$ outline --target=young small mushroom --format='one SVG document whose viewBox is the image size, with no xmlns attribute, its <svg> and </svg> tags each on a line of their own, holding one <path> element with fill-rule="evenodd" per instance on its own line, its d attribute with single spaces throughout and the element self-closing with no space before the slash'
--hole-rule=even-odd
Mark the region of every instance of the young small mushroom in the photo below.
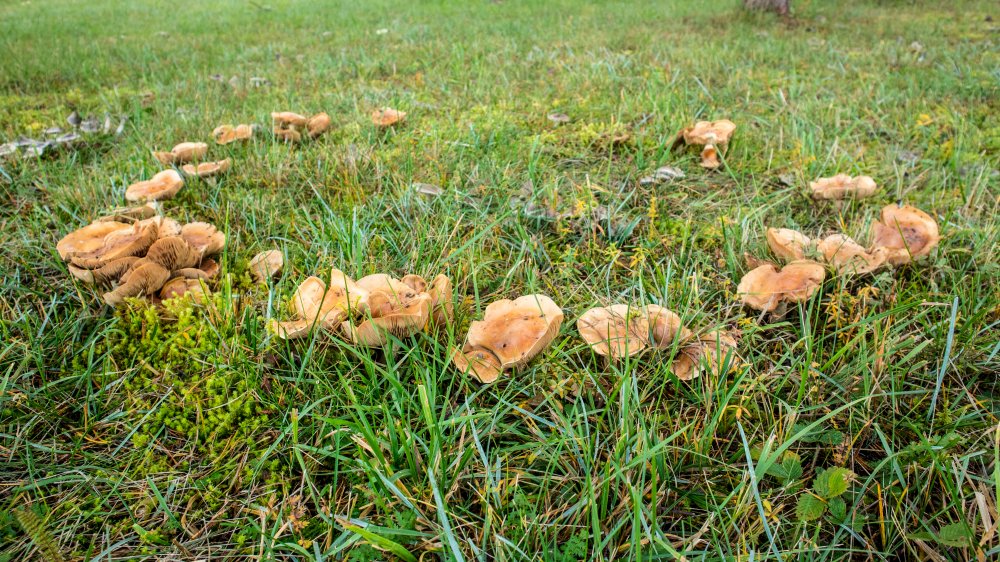
<svg viewBox="0 0 1000 562">
<path fill-rule="evenodd" d="M 821 178 L 809 183 L 813 198 L 820 200 L 841 200 L 851 198 L 861 199 L 873 195 L 878 188 L 875 182 L 870 176 L 862 176 L 852 177 L 847 174 L 838 174 L 828 178 Z"/>
<path fill-rule="evenodd" d="M 315 138 L 326 132 L 331 127 L 331 118 L 325 111 L 309 118 L 306 124 L 306 129 L 310 137 L 311 138 Z"/>
<path fill-rule="evenodd" d="M 271 114 L 273 126 L 276 128 L 286 129 L 290 127 L 298 128 L 307 126 L 308 118 L 299 114 L 291 112 L 272 112 Z"/>
<path fill-rule="evenodd" d="M 283 267 L 284 257 L 280 250 L 273 249 L 260 252 L 251 259 L 248 266 L 251 275 L 257 283 L 266 285 L 270 279 L 278 275 Z"/>
<path fill-rule="evenodd" d="M 133 183 L 126 190 L 126 200 L 130 202 L 151 202 L 173 198 L 184 185 L 184 180 L 176 170 L 168 169 L 158 173 L 148 180 Z"/>
<path fill-rule="evenodd" d="M 822 264 L 809 260 L 801 260 L 791 262 L 779 270 L 772 264 L 764 264 L 748 272 L 741 280 L 736 290 L 744 304 L 757 310 L 769 312 L 773 311 L 783 302 L 804 302 L 816 292 L 825 278 L 825 269 Z"/>
<path fill-rule="evenodd" d="M 301 141 L 301 133 L 294 129 L 284 129 L 275 127 L 272 131 L 275 137 L 286 142 L 297 142 Z"/>
<path fill-rule="evenodd" d="M 201 301 L 206 296 L 210 294 L 202 281 L 198 279 L 193 279 L 177 276 L 167 281 L 159 291 L 159 296 L 161 300 L 165 300 L 182 297 L 191 297 L 196 301 Z"/>
<path fill-rule="evenodd" d="M 683 144 L 689 146 L 702 146 L 701 158 L 702 158 L 701 166 L 710 169 L 718 168 L 721 164 L 718 158 L 718 150 L 725 151 L 736 127 L 735 123 L 726 119 L 715 121 L 698 121 L 694 126 L 684 128 L 678 133 L 674 143 L 674 147 Z"/>
<path fill-rule="evenodd" d="M 816 246 L 828 265 L 832 266 L 839 274 L 856 274 L 861 275 L 873 272 L 886 264 L 890 252 L 885 248 L 876 247 L 870 252 L 848 236 L 841 234 L 833 234 L 820 241 Z"/>
<path fill-rule="evenodd" d="M 799 260 L 803 260 L 807 258 L 807 252 L 815 247 L 815 243 L 811 239 L 800 232 L 792 229 L 780 228 L 767 228 L 765 235 L 768 245 L 772 252 L 784 262 Z"/>
<path fill-rule="evenodd" d="M 938 245 L 940 238 L 937 222 L 930 216 L 917 208 L 908 205 L 902 206 L 891 204 L 882 209 L 880 222 L 873 223 L 872 229 L 873 249 L 884 248 L 887 254 L 887 262 L 893 265 L 902 265 L 926 256 Z"/>
<path fill-rule="evenodd" d="M 186 164 L 182 166 L 183 172 L 189 176 L 196 176 L 202 178 L 210 177 L 227 172 L 231 165 L 231 159 L 227 158 L 219 161 L 200 163 L 196 166 L 192 164 Z"/>
<path fill-rule="evenodd" d="M 251 138 L 253 134 L 253 126 L 246 124 L 240 124 L 234 127 L 231 125 L 222 125 L 213 130 L 212 135 L 218 145 L 224 145 L 243 140 L 247 140 Z"/>
<path fill-rule="evenodd" d="M 154 157 L 164 165 L 168 165 L 176 163 L 181 164 L 201 159 L 207 154 L 208 144 L 200 142 L 184 142 L 175 145 L 171 151 L 167 152 L 154 152 Z"/>
<path fill-rule="evenodd" d="M 671 372 L 680 380 L 691 380 L 700 376 L 705 367 L 715 376 L 721 376 L 721 367 L 727 364 L 726 360 L 734 355 L 738 343 L 732 336 L 720 331 L 713 331 L 684 346 L 674 358 L 671 367 Z"/>
<path fill-rule="evenodd" d="M 493 383 L 504 370 L 525 365 L 551 343 L 559 331 L 563 318 L 562 310 L 548 296 L 533 293 L 514 300 L 503 299 L 487 305 L 483 320 L 472 322 L 463 348 L 452 348 L 452 363 L 463 373 L 467 373 L 482 383 Z"/>
<path fill-rule="evenodd" d="M 371 115 L 372 122 L 378 127 L 383 128 L 390 127 L 404 121 L 407 115 L 406 112 L 401 111 L 387 107 L 383 107 L 373 111 Z"/>
<path fill-rule="evenodd" d="M 576 325 L 581 336 L 596 354 L 616 359 L 634 355 L 646 349 L 649 343 L 650 326 L 646 316 L 641 310 L 624 304 L 591 308 L 578 318 Z"/>
</svg>

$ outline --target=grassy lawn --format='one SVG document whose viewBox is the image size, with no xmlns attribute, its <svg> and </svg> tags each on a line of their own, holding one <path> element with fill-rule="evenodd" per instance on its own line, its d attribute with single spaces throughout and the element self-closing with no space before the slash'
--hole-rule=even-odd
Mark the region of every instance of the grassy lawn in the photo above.
<svg viewBox="0 0 1000 562">
<path fill-rule="evenodd" d="M 525 1 L 421 2 L 221 1 L 203 2 L 0 1 L 0 143 L 65 124 L 68 113 L 127 115 L 125 132 L 38 158 L 0 159 L 0 560 L 631 560 L 986 560 L 999 558 L 997 498 L 1000 484 L 1000 11 L 991 1 L 795 1 L 792 20 L 743 12 L 738 3 Z M 232 157 L 233 169 L 217 180 L 190 180 L 163 211 L 182 221 L 210 221 L 228 235 L 210 300 L 106 306 L 98 289 L 74 281 L 54 246 L 65 234 L 124 204 L 125 187 L 164 169 L 150 154 L 183 141 L 208 141 L 212 158 Z M 818 236 L 841 230 L 863 241 L 882 207 L 899 201 L 919 207 L 938 220 L 942 242 L 926 259 L 866 276 L 828 275 L 818 294 L 775 315 L 742 307 L 735 288 L 753 259 L 771 259 L 763 229 L 784 226 Z M 449 275 L 455 284 L 456 320 L 449 327 L 390 342 L 385 350 L 355 346 L 326 331 L 288 342 L 267 332 L 268 319 L 289 319 L 292 295 L 306 276 L 325 276 L 333 266 L 357 279 L 370 273 Z M 648 353 L 610 364 L 592 353 L 574 325 L 587 308 L 614 303 L 660 303 L 702 332 L 722 328 L 738 338 L 738 354 L 719 371 L 684 382 L 672 375 L 670 355 Z M 448 354 L 490 302 L 532 293 L 552 296 L 567 318 L 553 344 L 527 366 L 484 386 L 452 367 Z M 720 170 L 701 169 L 697 152 L 670 151 L 676 131 L 699 120 L 723 118 L 738 124 Z M 871 175 L 881 188 L 874 197 L 838 205 L 811 200 L 808 181 L 840 172 Z M 333 129 L 316 140 L 288 146 L 270 136 L 271 111 L 329 112 Z M 285 271 L 267 287 L 251 282 L 247 260 L 270 247 L 285 253 Z M 265 127 L 249 144 L 216 146 L 210 132 L 223 123 L 258 123 Z M 368 115 L 382 105 L 409 112 L 402 127 L 376 129 Z M 679 167 L 685 178 L 652 185 L 638 181 L 664 164 Z M 414 181 L 443 187 L 438 198 L 419 194 Z M 546 118 L 555 111 L 571 117 L 562 125 Z"/>
</svg>

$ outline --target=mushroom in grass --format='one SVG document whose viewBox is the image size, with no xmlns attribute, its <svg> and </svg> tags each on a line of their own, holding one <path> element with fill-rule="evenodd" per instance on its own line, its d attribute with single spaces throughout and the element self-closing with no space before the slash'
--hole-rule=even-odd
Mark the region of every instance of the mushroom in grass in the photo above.
<svg viewBox="0 0 1000 562">
<path fill-rule="evenodd" d="M 404 121 L 408 113 L 387 107 L 383 107 L 375 110 L 372 112 L 371 117 L 372 121 L 377 127 L 384 128 L 393 126 Z"/>
<path fill-rule="evenodd" d="M 691 338 L 692 332 L 684 326 L 679 315 L 664 307 L 654 304 L 650 304 L 645 306 L 645 315 L 650 331 L 651 345 L 658 349 L 669 349 L 677 343 L 683 343 Z"/>
<path fill-rule="evenodd" d="M 203 222 L 194 222 L 183 225 L 179 235 L 193 248 L 203 256 L 207 256 L 217 254 L 224 248 L 226 239 L 225 234 L 217 230 L 215 226 L 211 224 Z"/>
<path fill-rule="evenodd" d="M 873 272 L 887 263 L 889 252 L 886 248 L 876 247 L 870 252 L 847 235 L 841 234 L 833 234 L 818 242 L 817 247 L 827 264 L 831 266 L 840 274 L 865 274 Z"/>
<path fill-rule="evenodd" d="M 825 277 L 825 269 L 822 264 L 809 260 L 800 260 L 791 262 L 779 270 L 774 264 L 763 264 L 744 275 L 736 289 L 744 304 L 760 311 L 773 311 L 783 302 L 802 302 L 812 296 L 821 285 Z"/>
<path fill-rule="evenodd" d="M 138 223 L 131 225 L 114 222 L 98 222 L 72 233 L 62 240 L 57 246 L 63 258 L 77 267 L 88 269 L 100 268 L 117 259 L 143 255 L 158 238 L 158 226 L 154 223 Z M 121 225 L 125 228 L 116 228 L 108 232 L 100 238 L 100 242 L 96 246 L 92 236 L 98 235 L 104 230 L 100 228 L 93 229 L 95 225 Z M 74 236 L 79 241 L 72 241 Z"/>
<path fill-rule="evenodd" d="M 434 326 L 443 326 L 449 324 L 452 320 L 454 316 L 453 291 L 450 278 L 443 274 L 439 274 L 432 280 L 431 285 L 426 292 L 431 298 L 431 321 Z"/>
<path fill-rule="evenodd" d="M 409 337 L 423 330 L 430 317 L 432 305 L 432 297 L 424 291 L 426 283 L 420 276 L 408 275 L 405 282 L 384 274 L 376 274 L 363 277 L 357 281 L 357 285 L 368 293 L 360 303 L 359 308 L 363 315 L 362 321 L 358 323 L 344 321 L 341 326 L 346 337 L 358 345 L 377 347 L 384 346 L 389 340 L 389 334 L 399 337 Z"/>
<path fill-rule="evenodd" d="M 591 308 L 578 318 L 576 325 L 581 336 L 596 354 L 613 358 L 621 358 L 634 355 L 646 349 L 649 343 L 650 324 L 641 310 L 624 304 Z"/>
<path fill-rule="evenodd" d="M 131 184 L 126 190 L 126 200 L 130 202 L 149 202 L 169 199 L 175 196 L 184 184 L 184 180 L 176 170 L 168 169 L 158 173 L 150 179 Z"/>
<path fill-rule="evenodd" d="M 284 257 L 281 251 L 274 249 L 260 252 L 251 259 L 248 266 L 251 275 L 258 284 L 267 284 L 268 281 L 279 274 L 284 264 Z"/>
<path fill-rule="evenodd" d="M 191 164 L 186 164 L 182 166 L 183 172 L 188 176 L 196 176 L 202 178 L 210 177 L 227 172 L 231 165 L 231 159 L 227 158 L 223 160 L 212 162 L 206 162 L 195 165 Z"/>
<path fill-rule="evenodd" d="M 288 142 L 297 142 L 301 141 L 301 133 L 294 129 L 286 129 L 274 128 L 272 132 L 276 138 Z"/>
<path fill-rule="evenodd" d="M 156 240 L 149 248 L 145 256 L 135 261 L 122 277 L 120 283 L 115 289 L 104 294 L 104 301 L 110 305 L 115 306 L 123 302 L 126 298 L 143 296 L 159 292 L 167 282 L 176 277 L 191 278 L 200 278 L 199 270 L 195 267 L 201 262 L 203 255 L 179 236 L 172 236 Z"/>
<path fill-rule="evenodd" d="M 887 261 L 893 265 L 902 265 L 926 256 L 938 245 L 940 238 L 937 222 L 930 216 L 917 208 L 908 205 L 902 206 L 891 204 L 882 209 L 880 221 L 872 225 L 873 250 L 883 248 L 887 254 Z"/>
<path fill-rule="evenodd" d="M 735 354 L 737 343 L 733 337 L 720 331 L 713 331 L 682 347 L 674 358 L 671 367 L 671 371 L 679 380 L 691 380 L 701 375 L 702 371 L 706 368 L 715 376 L 721 376 L 723 367 L 730 364 Z"/>
<path fill-rule="evenodd" d="M 358 309 L 360 302 L 367 296 L 367 292 L 359 286 L 345 274 L 339 270 L 333 269 L 331 273 L 329 286 L 319 277 L 309 277 L 298 287 L 292 299 L 292 304 L 297 318 L 286 322 L 271 320 L 268 325 L 272 332 L 285 339 L 293 339 L 307 335 L 314 324 L 330 330 L 335 328 L 354 311 Z"/>
<path fill-rule="evenodd" d="M 331 127 L 331 118 L 327 113 L 323 112 L 318 114 L 311 116 L 306 123 L 306 129 L 310 137 L 311 138 L 315 138 L 326 132 Z"/>
<path fill-rule="evenodd" d="M 767 228 L 765 235 L 768 245 L 772 252 L 784 262 L 806 259 L 808 251 L 815 247 L 815 243 L 811 239 L 800 232 L 792 229 L 780 228 Z"/>
<path fill-rule="evenodd" d="M 63 260 L 69 260 L 73 255 L 90 253 L 104 246 L 105 237 L 113 232 L 132 228 L 130 224 L 114 221 L 98 221 L 71 232 L 62 238 L 57 244 L 56 248 L 59 255 Z"/>
<path fill-rule="evenodd" d="M 154 157 L 164 165 L 176 164 L 182 164 L 202 159 L 207 154 L 208 144 L 200 142 L 184 142 L 177 144 L 170 152 L 154 152 Z"/>
<path fill-rule="evenodd" d="M 206 296 L 210 294 L 202 280 L 186 278 L 182 276 L 177 276 L 167 281 L 159 291 L 159 299 L 165 300 L 182 297 L 193 297 L 196 301 L 200 301 Z"/>
<path fill-rule="evenodd" d="M 820 200 L 841 200 L 851 198 L 859 199 L 869 197 L 876 192 L 877 186 L 873 178 L 866 176 L 851 177 L 847 174 L 838 174 L 828 178 L 821 178 L 809 183 L 813 198 Z"/>
<path fill-rule="evenodd" d="M 453 348 L 451 361 L 460 371 L 469 374 L 482 383 L 493 383 L 504 370 L 525 365 L 549 345 L 558 333 L 563 319 L 563 312 L 548 296 L 533 293 L 514 300 L 502 299 L 487 306 L 483 320 L 472 322 L 465 343 L 461 349 Z"/>
<path fill-rule="evenodd" d="M 279 129 L 298 128 L 305 127 L 307 124 L 309 119 L 302 115 L 291 112 L 272 112 L 271 115 L 274 128 Z"/>
<path fill-rule="evenodd" d="M 100 222 L 111 221 L 125 223 L 132 223 L 153 218 L 157 215 L 157 209 L 152 203 L 139 206 L 115 209 L 109 212 L 108 214 L 98 218 L 95 222 Z"/>
<path fill-rule="evenodd" d="M 721 164 L 718 158 L 719 151 L 725 151 L 736 127 L 734 122 L 724 119 L 716 121 L 699 121 L 693 126 L 684 128 L 678 133 L 674 143 L 674 147 L 681 145 L 694 146 L 702 146 L 701 159 L 701 166 L 710 169 L 718 168 Z"/>
<path fill-rule="evenodd" d="M 213 130 L 212 135 L 218 145 L 226 145 L 238 141 L 247 140 L 253 137 L 253 126 L 246 124 L 240 124 L 234 127 L 231 125 L 222 125 Z"/>
</svg>

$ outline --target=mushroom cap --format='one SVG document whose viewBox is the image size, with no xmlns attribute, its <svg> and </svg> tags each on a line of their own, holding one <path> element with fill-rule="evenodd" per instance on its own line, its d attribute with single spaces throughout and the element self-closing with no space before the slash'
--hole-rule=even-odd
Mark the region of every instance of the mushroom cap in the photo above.
<svg viewBox="0 0 1000 562">
<path fill-rule="evenodd" d="M 908 263 L 912 260 L 927 256 L 939 243 L 940 237 L 937 223 L 932 217 L 915 207 L 890 204 L 882 209 L 880 222 L 874 222 L 872 228 L 873 248 L 885 248 L 887 255 L 887 261 L 893 265 L 900 265 Z"/>
<path fill-rule="evenodd" d="M 737 342 L 733 337 L 721 331 L 713 331 L 699 338 L 695 341 L 683 347 L 673 361 L 671 368 L 672 373 L 680 380 L 691 380 L 701 375 L 703 368 L 708 368 L 716 377 L 721 375 L 720 368 L 725 365 L 726 358 L 736 350 Z"/>
<path fill-rule="evenodd" d="M 433 280 L 430 287 L 427 291 L 431 298 L 432 315 L 431 319 L 436 326 L 444 325 L 451 322 L 454 315 L 453 293 L 452 284 L 450 278 L 443 274 L 439 274 Z"/>
<path fill-rule="evenodd" d="M 200 300 L 209 293 L 203 283 L 197 279 L 186 278 L 182 276 L 178 276 L 167 281 L 160 290 L 159 297 L 164 300 L 186 296 L 192 297 L 196 300 Z"/>
<path fill-rule="evenodd" d="M 79 254 L 88 254 L 103 247 L 105 237 L 112 232 L 132 228 L 130 224 L 112 221 L 98 221 L 69 233 L 58 242 L 56 248 L 59 255 L 63 260 L 69 260 L 71 256 Z"/>
<path fill-rule="evenodd" d="M 272 319 L 268 323 L 268 328 L 270 332 L 282 338 L 287 340 L 300 338 L 308 334 L 314 324 L 313 320 L 300 319 L 282 322 Z"/>
<path fill-rule="evenodd" d="M 177 221 L 168 217 L 156 216 L 151 218 L 141 220 L 136 223 L 145 226 L 151 224 L 155 224 L 158 229 L 158 236 L 161 238 L 171 236 L 176 236 L 180 235 L 183 226 Z"/>
<path fill-rule="evenodd" d="M 131 184 L 126 190 L 126 200 L 131 202 L 156 201 L 173 198 L 184 185 L 184 180 L 176 170 L 168 169 L 155 174 L 151 179 Z"/>
<path fill-rule="evenodd" d="M 387 107 L 383 107 L 373 111 L 371 115 L 372 122 L 379 127 L 390 127 L 405 120 L 408 113 Z"/>
<path fill-rule="evenodd" d="M 348 294 L 340 288 L 332 286 L 328 288 L 325 282 L 318 277 L 310 276 L 300 284 L 293 296 L 292 305 L 298 318 L 316 322 L 325 326 L 334 326 L 347 317 Z"/>
<path fill-rule="evenodd" d="M 427 282 L 422 276 L 415 274 L 406 274 L 401 280 L 401 282 L 417 292 L 426 292 L 427 288 Z"/>
<path fill-rule="evenodd" d="M 251 259 L 248 266 L 250 273 L 257 283 L 266 284 L 268 280 L 280 273 L 284 263 L 284 258 L 283 253 L 279 250 L 273 249 L 260 252 Z"/>
<path fill-rule="evenodd" d="M 784 262 L 806 259 L 806 255 L 807 249 L 811 248 L 814 244 L 812 240 L 800 232 L 792 229 L 782 228 L 767 228 L 765 235 L 768 245 L 772 252 Z"/>
<path fill-rule="evenodd" d="M 646 316 L 641 310 L 621 304 L 591 308 L 578 318 L 576 325 L 581 336 L 596 354 L 618 358 L 634 355 L 647 348 L 650 326 Z"/>
<path fill-rule="evenodd" d="M 190 164 L 186 164 L 181 167 L 184 173 L 189 176 L 197 176 L 203 178 L 210 177 L 215 175 L 224 173 L 230 169 L 231 165 L 231 159 L 227 158 L 219 161 L 198 163 L 197 166 Z"/>
<path fill-rule="evenodd" d="M 327 113 L 323 112 L 309 118 L 306 124 L 306 128 L 310 137 L 315 138 L 321 135 L 329 129 L 331 125 L 331 118 Z"/>
<path fill-rule="evenodd" d="M 818 250 L 823 254 L 825 261 L 841 274 L 864 274 L 871 273 L 885 264 L 889 254 L 887 249 L 878 246 L 869 252 L 850 237 L 843 234 L 833 234 L 820 241 L 817 245 Z"/>
<path fill-rule="evenodd" d="M 307 117 L 293 112 L 272 112 L 271 116 L 273 124 L 276 128 L 285 128 L 290 126 L 295 127 L 302 127 L 306 126 L 309 120 Z"/>
<path fill-rule="evenodd" d="M 650 332 L 651 344 L 658 349 L 667 349 L 673 346 L 675 340 L 686 341 L 691 337 L 691 331 L 684 327 L 679 315 L 664 307 L 654 304 L 650 304 L 645 307 L 646 318 Z"/>
<path fill-rule="evenodd" d="M 499 360 L 493 352 L 481 346 L 474 346 L 467 343 L 462 348 L 452 347 L 451 352 L 451 360 L 461 373 L 467 373 L 481 383 L 488 384 L 496 381 L 503 370 Z"/>
<path fill-rule="evenodd" d="M 215 277 L 219 274 L 221 268 L 217 262 L 210 258 L 204 258 L 199 265 L 198 268 L 205 273 L 207 279 L 211 279 Z"/>
<path fill-rule="evenodd" d="M 148 248 L 145 258 L 150 261 L 158 264 L 171 271 L 194 267 L 202 260 L 199 252 L 188 244 L 185 239 L 179 236 L 172 236 L 158 239 Z"/>
<path fill-rule="evenodd" d="M 155 242 L 158 236 L 158 226 L 154 223 L 145 224 L 141 222 L 132 225 L 126 225 L 126 228 L 112 231 L 103 238 L 103 243 L 100 247 L 88 252 L 77 252 L 70 255 L 70 260 L 75 266 L 90 269 L 94 269 L 105 265 L 111 261 L 124 257 L 135 256 L 142 254 Z"/>
<path fill-rule="evenodd" d="M 849 175 L 841 173 L 829 178 L 821 178 L 809 183 L 813 198 L 823 200 L 840 200 L 854 197 L 859 199 L 871 196 L 876 192 L 877 186 L 873 178 L 866 176 L 858 176 L 853 178 Z"/>
<path fill-rule="evenodd" d="M 94 269 L 89 269 L 81 268 L 71 264 L 68 267 L 69 272 L 76 278 L 83 282 L 88 284 L 107 285 L 119 280 L 133 265 L 140 258 L 136 256 L 130 256 L 113 260 L 98 268 Z"/>
<path fill-rule="evenodd" d="M 271 131 L 273 131 L 274 136 L 278 138 L 287 142 L 299 142 L 301 139 L 301 134 L 297 130 L 291 129 L 285 129 L 275 128 Z"/>
<path fill-rule="evenodd" d="M 207 153 L 208 147 L 207 143 L 201 142 L 183 142 L 174 146 L 171 152 L 174 158 L 173 162 L 178 163 L 185 163 L 202 159 Z"/>
<path fill-rule="evenodd" d="M 486 307 L 483 321 L 475 321 L 471 323 L 466 341 L 468 345 L 483 347 L 489 350 L 499 359 L 501 368 L 524 365 L 550 344 L 558 333 L 563 319 L 563 312 L 550 297 L 540 294 L 524 295 L 514 300 L 503 299 L 494 302 Z"/>
<path fill-rule="evenodd" d="M 245 124 L 240 124 L 235 127 L 228 125 L 222 125 L 213 130 L 212 135 L 218 145 L 225 145 L 237 141 L 250 139 L 253 133 L 253 129 L 251 125 Z"/>
<path fill-rule="evenodd" d="M 727 119 L 711 121 L 697 121 L 693 127 L 688 127 L 680 131 L 686 145 L 706 145 L 710 144 L 718 146 L 723 146 L 727 144 L 736 128 L 736 124 Z"/>
<path fill-rule="evenodd" d="M 821 285 L 825 277 L 825 270 L 822 264 L 808 260 L 792 261 L 779 271 L 773 264 L 764 264 L 748 272 L 741 280 L 736 290 L 743 303 L 757 310 L 772 312 L 782 301 L 797 302 L 807 300 Z"/>
<path fill-rule="evenodd" d="M 387 312 L 383 306 L 372 307 L 368 310 L 371 316 L 355 327 L 351 322 L 342 322 L 342 331 L 356 344 L 365 346 L 378 347 L 384 346 L 389 340 L 388 335 L 392 334 L 398 337 L 409 337 L 421 331 L 427 323 L 431 309 L 431 297 L 425 293 L 419 293 L 413 298 L 392 306 Z M 383 291 L 377 291 L 369 295 L 369 299 L 391 299 Z M 376 312 L 380 315 L 375 316 Z"/>
<path fill-rule="evenodd" d="M 180 235 L 201 257 L 217 254 L 224 248 L 226 239 L 224 234 L 216 229 L 214 225 L 203 222 L 194 222 L 183 225 L 181 229 Z"/>
<path fill-rule="evenodd" d="M 170 279 L 170 271 L 158 264 L 151 262 L 147 262 L 132 270 L 117 288 L 103 295 L 105 302 L 110 305 L 115 306 L 123 302 L 126 298 L 142 296 L 156 292 Z"/>
</svg>

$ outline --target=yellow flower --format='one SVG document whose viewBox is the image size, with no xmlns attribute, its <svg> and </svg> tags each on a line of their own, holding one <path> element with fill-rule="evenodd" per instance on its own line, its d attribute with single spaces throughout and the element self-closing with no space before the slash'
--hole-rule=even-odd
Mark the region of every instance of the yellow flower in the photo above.
<svg viewBox="0 0 1000 562">
<path fill-rule="evenodd" d="M 930 115 L 926 114 L 920 114 L 918 117 L 916 122 L 917 126 L 927 126 L 933 123 L 933 119 Z"/>
</svg>

